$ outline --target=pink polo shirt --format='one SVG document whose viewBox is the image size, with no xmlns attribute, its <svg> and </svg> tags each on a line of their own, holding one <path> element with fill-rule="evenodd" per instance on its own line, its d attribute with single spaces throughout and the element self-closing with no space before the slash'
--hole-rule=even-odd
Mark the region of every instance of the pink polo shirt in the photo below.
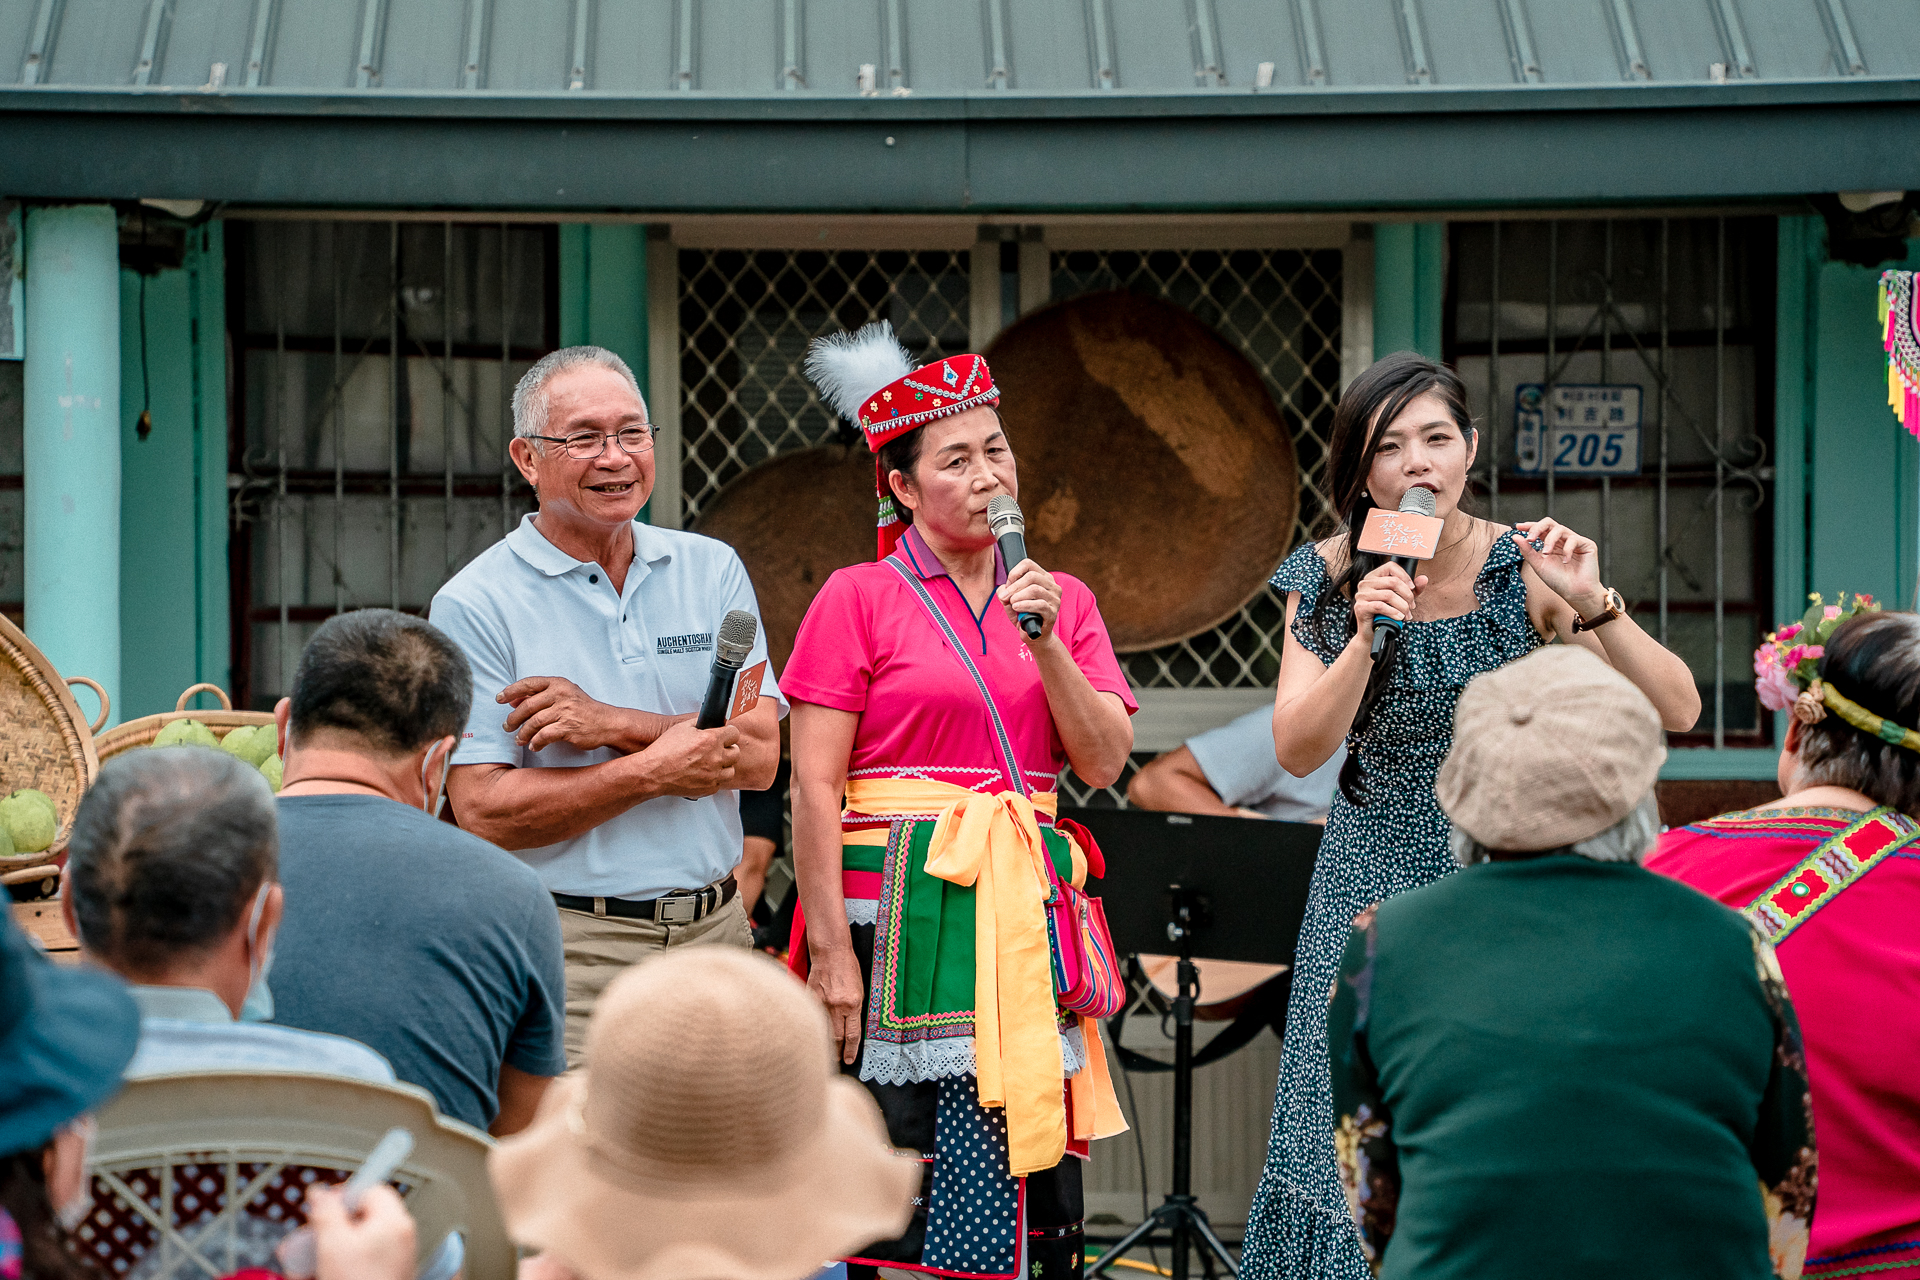
<svg viewBox="0 0 1920 1280">
<path fill-rule="evenodd" d="M 842 569 L 831 575 L 810 606 L 779 684 L 787 698 L 860 714 L 848 776 L 921 776 L 990 793 L 1009 789 L 985 707 L 971 678 L 906 582 L 888 564 L 876 562 Z M 899 545 L 993 692 L 1030 790 L 1053 791 L 1067 762 L 1038 670 L 1024 639 L 996 598 L 977 616 L 917 531 L 909 528 Z M 1118 695 L 1131 713 L 1137 709 L 1090 588 L 1074 577 L 1056 572 L 1063 596 L 1056 629 L 1094 689 Z M 1004 583 L 1007 569 L 996 552 L 996 585 Z"/>
</svg>

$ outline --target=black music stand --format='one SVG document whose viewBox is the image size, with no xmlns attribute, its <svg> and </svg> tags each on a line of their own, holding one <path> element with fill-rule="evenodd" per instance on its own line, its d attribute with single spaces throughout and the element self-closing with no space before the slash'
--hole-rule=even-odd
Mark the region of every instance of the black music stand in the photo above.
<svg viewBox="0 0 1920 1280">
<path fill-rule="evenodd" d="M 1193 1013 L 1199 991 L 1195 957 L 1291 965 L 1322 829 L 1316 825 L 1127 810 L 1062 810 L 1061 815 L 1083 823 L 1099 842 L 1107 864 L 1106 877 L 1087 886 L 1101 898 L 1118 953 L 1159 953 L 1169 942 L 1177 948 L 1177 995 L 1173 1003 L 1175 1034 L 1172 1188 L 1161 1205 L 1085 1270 L 1088 1280 L 1103 1274 L 1123 1254 L 1161 1230 L 1171 1237 L 1173 1280 L 1187 1280 L 1190 1247 L 1206 1248 L 1235 1277 L 1240 1271 L 1192 1192 Z"/>
</svg>

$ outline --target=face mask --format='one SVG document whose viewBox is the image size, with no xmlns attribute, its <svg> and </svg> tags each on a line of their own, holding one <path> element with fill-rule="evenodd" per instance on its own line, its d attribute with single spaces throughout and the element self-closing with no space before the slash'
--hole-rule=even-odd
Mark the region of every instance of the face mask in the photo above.
<svg viewBox="0 0 1920 1280">
<path fill-rule="evenodd" d="M 427 780 L 427 772 L 431 755 L 431 749 L 423 759 L 421 774 L 421 784 L 423 795 L 422 807 L 429 815 L 438 818 L 446 800 L 446 783 L 450 770 L 451 756 L 453 752 L 450 747 L 443 757 L 442 769 L 438 791 L 429 790 Z"/>
<path fill-rule="evenodd" d="M 72 1122 L 67 1129 L 80 1133 L 83 1140 L 82 1170 L 78 1191 L 73 1199 L 55 1208 L 56 1221 L 63 1231 L 69 1233 L 77 1231 L 90 1215 L 94 1204 L 92 1192 L 94 1144 L 97 1133 L 97 1124 L 91 1116 L 85 1116 Z"/>
<path fill-rule="evenodd" d="M 256 971 L 251 975 L 249 987 L 239 1017 L 240 1022 L 268 1022 L 274 1017 L 274 1003 L 268 980 L 273 958 L 272 939 L 270 935 Z M 262 884 L 252 907 L 248 931 L 249 953 L 261 955 L 257 935 L 267 893 L 273 882 L 269 881 Z"/>
</svg>

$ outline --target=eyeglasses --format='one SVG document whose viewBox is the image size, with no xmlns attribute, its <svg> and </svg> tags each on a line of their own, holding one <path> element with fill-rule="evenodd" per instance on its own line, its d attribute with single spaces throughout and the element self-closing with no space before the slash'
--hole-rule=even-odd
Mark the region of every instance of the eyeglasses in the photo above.
<svg viewBox="0 0 1920 1280">
<path fill-rule="evenodd" d="M 599 458 L 605 450 L 609 435 L 595 431 L 582 431 L 563 437 L 532 435 L 523 438 L 562 444 L 568 457 L 578 460 Z M 611 436 L 625 453 L 635 455 L 652 451 L 659 427 L 650 425 L 623 428 Z"/>
</svg>

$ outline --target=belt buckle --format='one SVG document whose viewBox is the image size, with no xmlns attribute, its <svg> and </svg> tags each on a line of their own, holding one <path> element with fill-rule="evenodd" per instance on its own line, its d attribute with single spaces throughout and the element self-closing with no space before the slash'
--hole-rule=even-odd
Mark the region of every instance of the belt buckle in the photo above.
<svg viewBox="0 0 1920 1280">
<path fill-rule="evenodd" d="M 700 894 L 663 896 L 656 902 L 654 918 L 657 924 L 684 924 L 696 922 L 700 917 Z"/>
</svg>

